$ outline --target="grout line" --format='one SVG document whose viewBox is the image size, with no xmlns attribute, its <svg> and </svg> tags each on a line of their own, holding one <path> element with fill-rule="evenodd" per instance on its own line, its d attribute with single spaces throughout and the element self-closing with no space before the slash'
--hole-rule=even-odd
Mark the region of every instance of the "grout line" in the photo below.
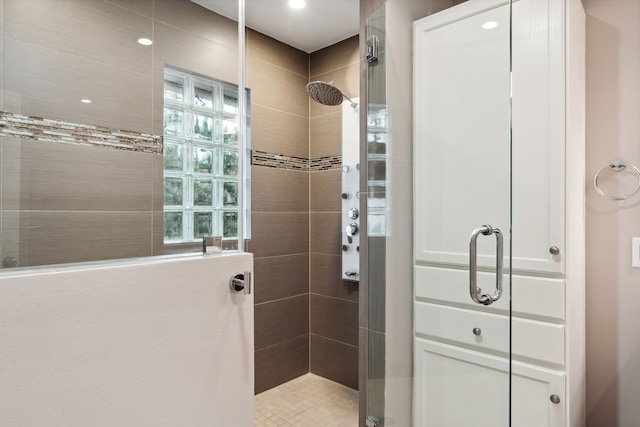
<svg viewBox="0 0 640 427">
<path fill-rule="evenodd" d="M 351 300 L 347 299 L 319 293 L 315 292 L 310 292 L 310 296 L 316 296 L 330 298 L 334 300 L 358 304 L 358 300 Z M 353 282 L 351 283 L 355 283 L 357 282 Z"/>
<path fill-rule="evenodd" d="M 308 120 L 309 120 L 309 117 L 283 110 L 263 104 L 252 102 L 252 108 L 256 107 L 256 106 L 267 109 L 273 111 L 290 115 Z"/>
<path fill-rule="evenodd" d="M 360 346 L 351 344 L 341 341 L 322 335 L 316 333 L 310 332 L 310 336 L 314 335 L 333 342 L 341 344 L 357 349 L 359 349 L 359 347 Z"/>
<path fill-rule="evenodd" d="M 264 259 L 279 258 L 287 257 L 291 256 L 308 255 L 310 254 L 307 252 L 300 252 L 302 253 L 297 253 L 278 255 L 272 255 L 260 257 L 254 257 L 254 260 Z M 301 212 L 304 213 L 306 212 Z"/>
<path fill-rule="evenodd" d="M 271 300 L 259 303 L 254 303 L 254 306 L 258 306 L 263 305 L 274 303 L 301 297 L 302 296 L 306 295 L 310 292 L 304 292 L 302 293 L 285 297 Z"/>
<path fill-rule="evenodd" d="M 268 346 L 257 348 L 254 349 L 254 352 L 262 351 L 265 350 L 270 349 L 276 346 L 291 342 L 300 338 L 309 336 L 312 334 L 308 333 L 307 334 L 299 335 L 295 337 L 278 342 L 279 343 L 272 344 Z"/>
<path fill-rule="evenodd" d="M 309 292 L 308 299 L 308 331 L 311 335 L 312 316 L 311 315 L 311 293 L 312 271 L 312 259 L 311 255 L 312 243 L 312 226 L 311 205 L 312 183 L 309 175 L 308 184 L 308 216 L 308 246 L 309 250 L 308 265 L 308 279 L 307 284 Z M 312 146 L 311 121 L 311 104 L 312 100 L 308 97 L 308 118 L 307 122 L 308 140 L 307 155 L 310 160 L 311 158 Z M 311 373 L 311 360 L 312 348 L 311 339 L 309 336 L 308 347 L 308 364 L 307 371 Z M 311 66 L 311 54 L 307 54 L 307 81 L 310 82 Z"/>
</svg>

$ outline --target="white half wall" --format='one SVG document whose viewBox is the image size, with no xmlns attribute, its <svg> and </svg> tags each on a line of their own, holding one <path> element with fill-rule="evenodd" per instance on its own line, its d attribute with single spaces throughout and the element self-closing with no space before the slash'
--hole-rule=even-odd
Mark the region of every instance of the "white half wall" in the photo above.
<svg viewBox="0 0 640 427">
<path fill-rule="evenodd" d="M 253 426 L 254 351 L 253 346 L 253 295 L 231 292 L 228 285 L 231 275 L 252 270 L 252 254 L 196 256 L 114 263 L 91 267 L 40 269 L 28 274 L 0 277 L 0 426 L 206 426 L 245 427 Z"/>
</svg>

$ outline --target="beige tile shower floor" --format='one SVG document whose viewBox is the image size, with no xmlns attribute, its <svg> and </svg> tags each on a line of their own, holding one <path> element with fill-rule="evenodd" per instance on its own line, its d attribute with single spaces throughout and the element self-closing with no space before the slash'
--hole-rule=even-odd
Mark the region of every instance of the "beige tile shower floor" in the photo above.
<svg viewBox="0 0 640 427">
<path fill-rule="evenodd" d="M 285 426 L 308 427 L 358 427 L 358 391 L 313 374 L 307 374 L 255 396 L 255 427 Z"/>
</svg>

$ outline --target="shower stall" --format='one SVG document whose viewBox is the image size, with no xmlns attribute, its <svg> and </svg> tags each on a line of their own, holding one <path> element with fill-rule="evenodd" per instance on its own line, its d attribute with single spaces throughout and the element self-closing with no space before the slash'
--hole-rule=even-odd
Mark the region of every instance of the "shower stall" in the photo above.
<svg viewBox="0 0 640 427">
<path fill-rule="evenodd" d="M 341 112 L 339 107 L 311 106 L 303 87 L 313 78 L 338 81 L 347 96 L 358 96 L 358 38 L 352 36 L 332 47 L 343 54 L 338 62 L 329 51 L 311 56 L 242 25 L 236 1 L 222 2 L 232 7 L 224 16 L 189 0 L 6 1 L 1 2 L 3 50 L 1 141 L 2 196 L 0 204 L 2 287 L 9 309 L 3 312 L 3 337 L 14 334 L 22 319 L 35 322 L 22 325 L 25 336 L 8 338 L 14 358 L 2 366 L 17 368 L 5 377 L 12 385 L 46 354 L 50 354 L 51 378 L 40 398 L 63 387 L 77 388 L 78 383 L 64 377 L 83 356 L 96 358 L 79 371 L 112 376 L 113 382 L 96 388 L 94 414 L 105 413 L 110 406 L 131 405 L 121 419 L 140 420 L 136 407 L 165 406 L 170 421 L 189 405 L 167 403 L 203 370 L 193 390 L 212 387 L 192 402 L 192 419 L 207 418 L 216 406 L 204 408 L 211 399 L 234 399 L 244 410 L 229 409 L 229 416 L 242 412 L 237 425 L 250 425 L 244 416 L 252 412 L 245 394 L 263 391 L 310 371 L 352 388 L 358 388 L 358 283 L 340 280 L 340 138 Z M 26 382 L 1 408 L 16 408 L 12 415 L 38 421 L 60 411 L 61 425 L 75 412 L 52 398 L 50 407 L 28 400 L 33 382 Z M 158 351 L 158 358 L 131 380 L 143 385 L 117 397 L 108 397 L 114 386 L 125 381 L 115 362 L 130 360 L 132 365 L 151 358 L 149 351 Z M 27 342 L 41 308 L 70 314 L 50 321 L 47 343 Z M 252 259 L 237 249 L 253 253 L 253 293 L 231 293 L 227 264 L 235 266 L 232 274 L 252 272 Z M 210 342 L 242 356 L 232 364 L 206 367 L 200 358 L 217 357 Z M 180 335 L 192 328 L 190 345 L 183 350 L 197 353 L 180 367 L 173 349 Z M 34 288 L 19 285 L 33 276 L 53 293 L 71 297 L 41 301 Z M 64 328 L 90 314 L 90 306 L 99 311 L 100 319 L 72 329 L 79 343 L 74 345 Z M 243 395 L 219 396 L 219 387 L 227 387 L 236 375 Z M 112 349 L 106 349 L 100 332 L 114 317 Z M 146 387 L 161 389 L 165 383 L 175 390 L 149 396 Z M 176 372 L 170 380 L 158 373 L 160 364 Z M 204 246 L 223 255 L 203 255 L 203 237 L 213 237 Z M 91 413 L 78 415 L 84 424 L 91 424 Z M 64 285 L 56 281 L 78 276 L 82 278 Z M 197 258 L 211 277 L 192 263 Z M 122 287 L 136 295 L 129 302 Z M 168 322 L 185 316 L 175 328 Z M 26 352 L 34 356 L 19 363 Z M 241 267 L 231 260 L 240 256 Z M 186 370 L 183 383 L 175 384 Z"/>
</svg>

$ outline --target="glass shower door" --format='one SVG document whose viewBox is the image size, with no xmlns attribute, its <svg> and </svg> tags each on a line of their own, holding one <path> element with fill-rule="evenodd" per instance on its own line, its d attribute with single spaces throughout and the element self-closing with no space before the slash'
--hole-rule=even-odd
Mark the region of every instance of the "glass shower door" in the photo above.
<svg viewBox="0 0 640 427">
<path fill-rule="evenodd" d="M 510 62 L 510 2 L 472 0 L 416 21 L 414 28 L 414 290 L 413 308 L 414 384 L 413 426 L 510 426 L 511 358 L 510 262 L 511 218 Z"/>
</svg>

